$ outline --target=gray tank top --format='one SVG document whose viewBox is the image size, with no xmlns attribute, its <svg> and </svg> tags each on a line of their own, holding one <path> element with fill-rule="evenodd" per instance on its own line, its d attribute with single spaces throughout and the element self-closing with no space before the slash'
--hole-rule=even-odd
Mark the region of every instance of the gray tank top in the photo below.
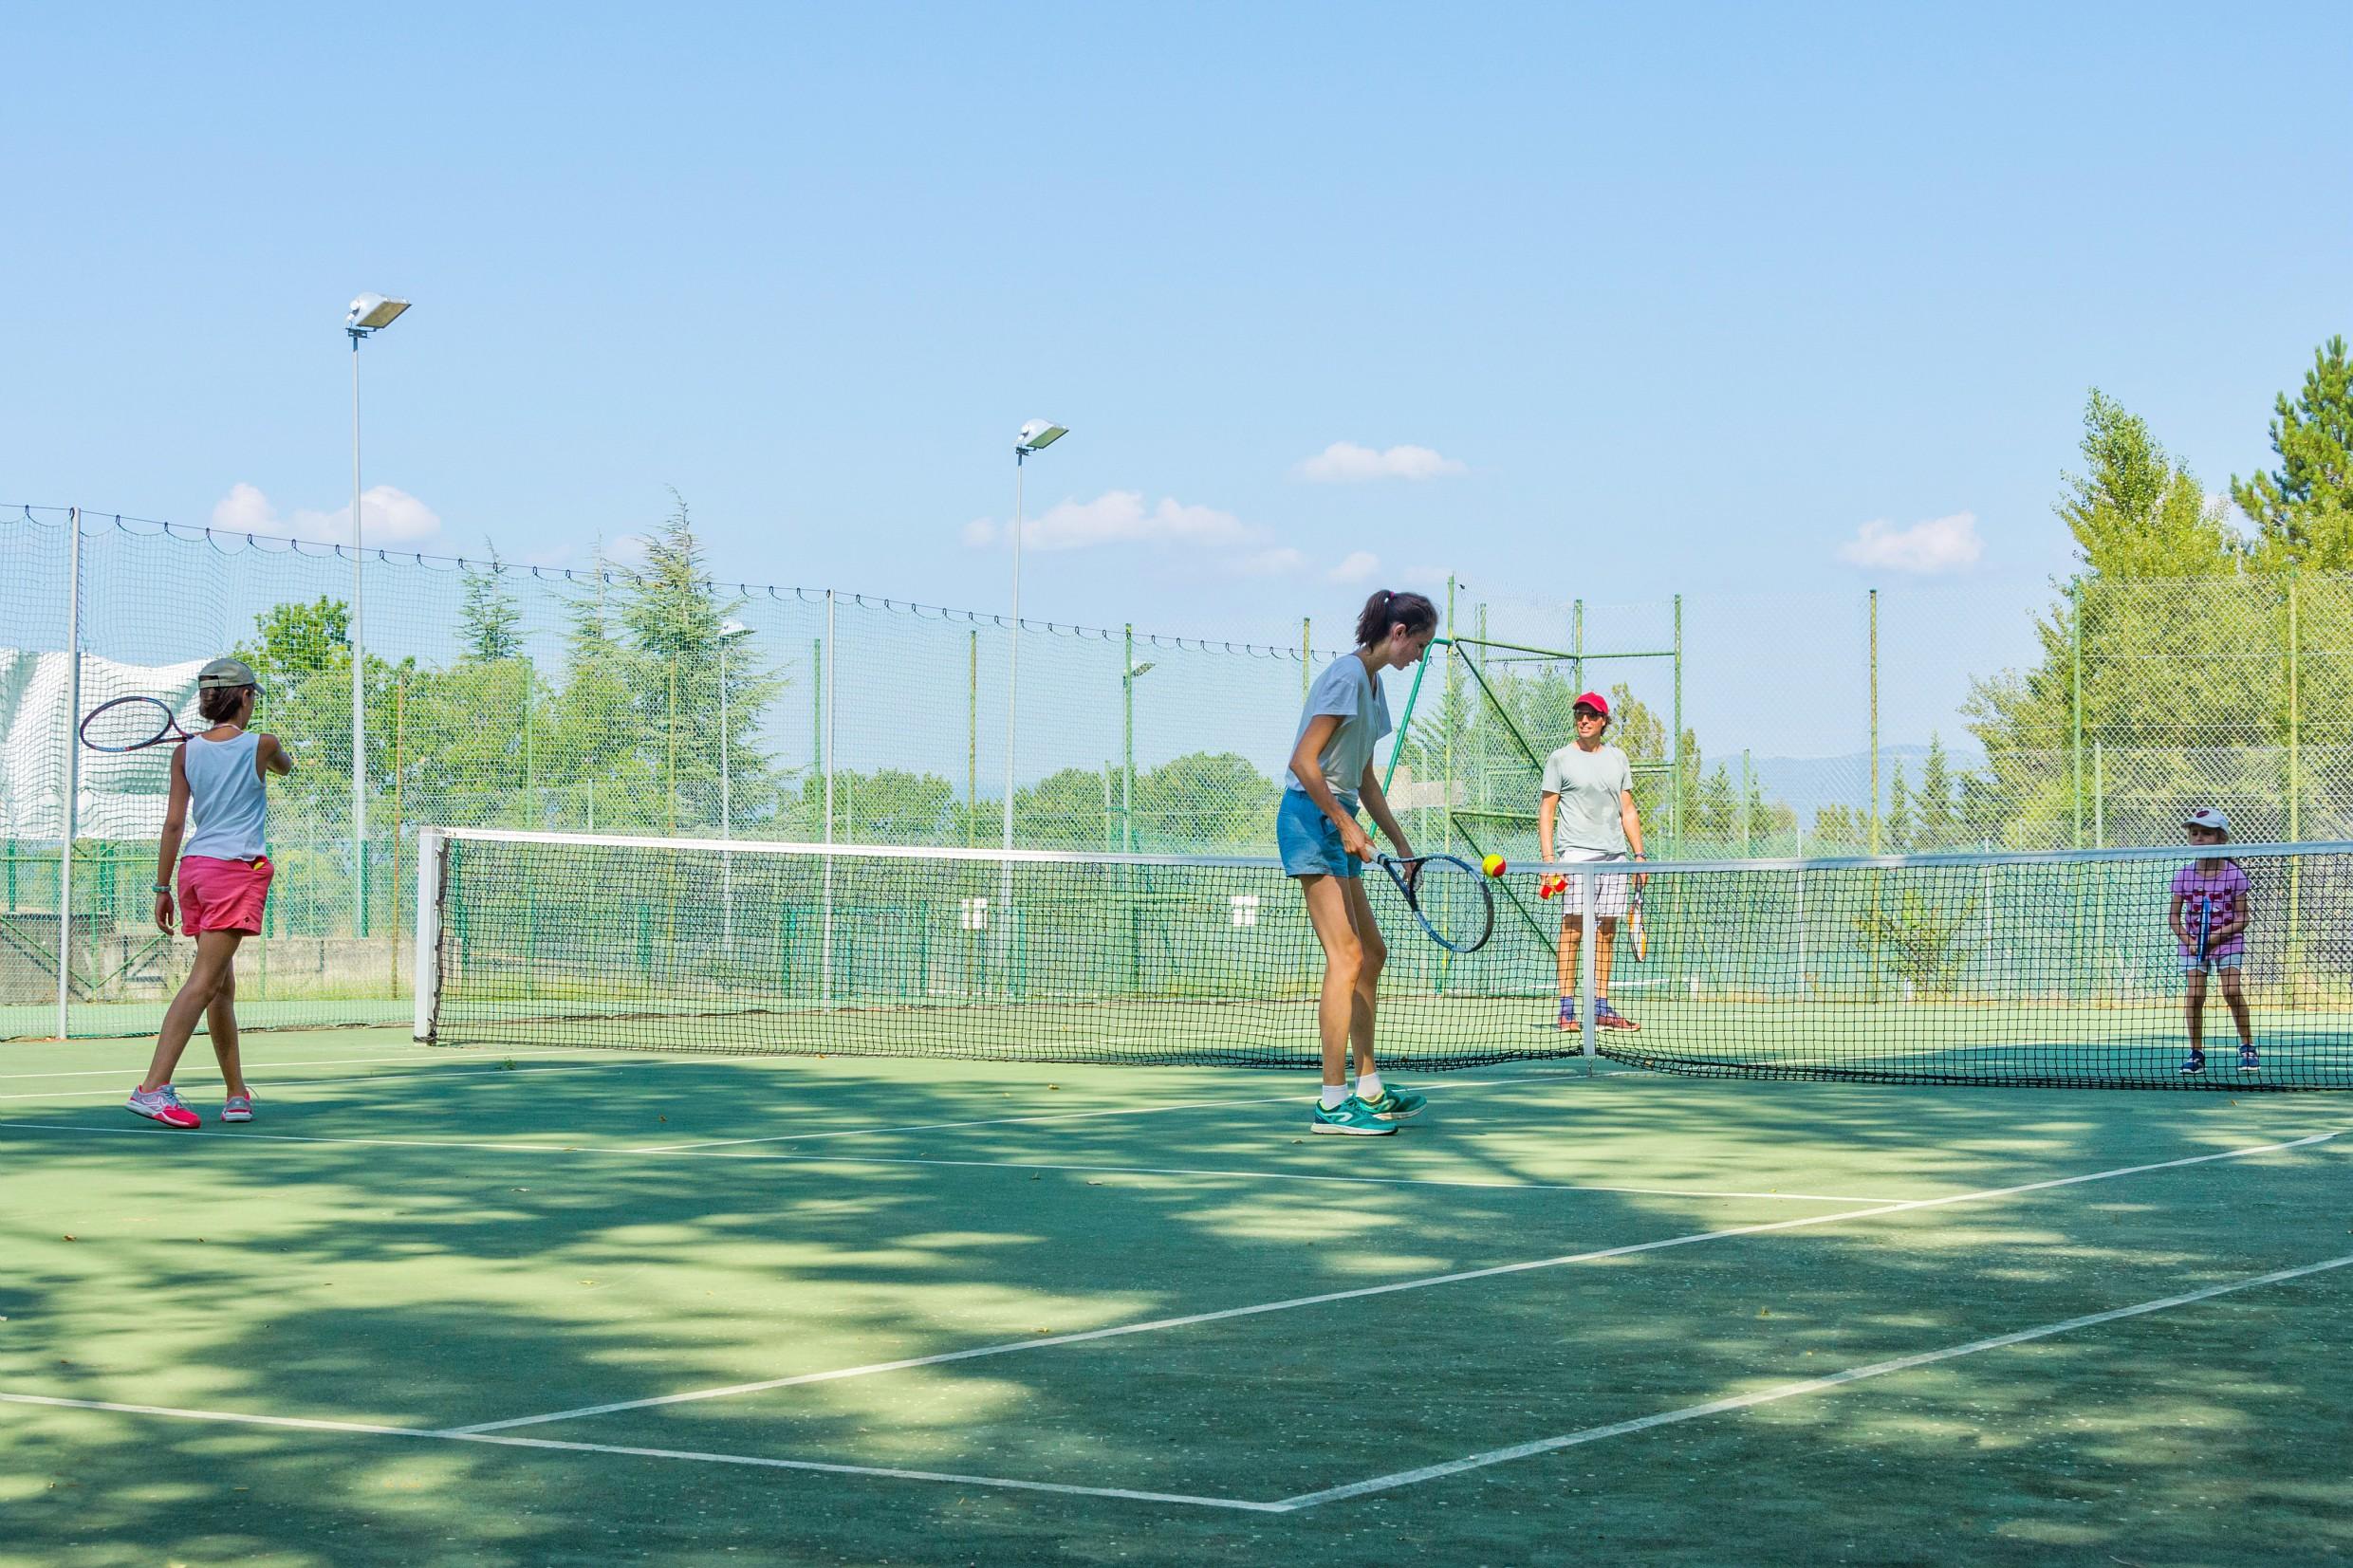
<svg viewBox="0 0 2353 1568">
<path fill-rule="evenodd" d="M 249 731 L 220 743 L 194 737 L 185 744 L 183 765 L 190 787 L 195 828 L 182 844 L 182 855 L 248 862 L 264 855 L 266 810 L 265 787 L 256 766 L 257 733 Z"/>
</svg>

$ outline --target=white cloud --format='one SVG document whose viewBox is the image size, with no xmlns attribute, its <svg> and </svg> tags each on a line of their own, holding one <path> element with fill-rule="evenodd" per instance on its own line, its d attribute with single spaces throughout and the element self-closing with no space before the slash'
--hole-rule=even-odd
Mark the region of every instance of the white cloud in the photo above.
<svg viewBox="0 0 2353 1568">
<path fill-rule="evenodd" d="M 224 530 L 270 535 L 335 544 L 349 543 L 351 512 L 348 505 L 330 513 L 302 508 L 283 518 L 266 494 L 250 483 L 239 482 L 215 505 L 212 516 L 213 526 Z M 393 486 L 379 485 L 362 493 L 364 543 L 370 545 L 398 545 L 426 540 L 440 531 L 441 519 L 419 499 Z"/>
<path fill-rule="evenodd" d="M 1064 501 L 1023 524 L 1022 543 L 1026 550 L 1068 551 L 1109 545 L 1138 544 L 1193 552 L 1225 571 L 1251 577 L 1303 571 L 1308 563 L 1301 551 L 1271 544 L 1266 530 L 1251 526 L 1230 512 L 1167 498 L 1148 506 L 1141 491 L 1112 490 L 1090 501 Z M 1000 546 L 1010 539 L 1010 525 L 993 519 L 977 519 L 963 525 L 959 534 L 968 547 Z"/>
<path fill-rule="evenodd" d="M 1403 444 L 1381 451 L 1346 441 L 1338 441 L 1297 466 L 1298 474 L 1311 482 L 1343 483 L 1393 478 L 1419 480 L 1468 472 L 1465 463 L 1445 457 L 1432 448 Z"/>
<path fill-rule="evenodd" d="M 1353 551 L 1327 573 L 1329 581 L 1339 583 L 1362 583 L 1367 581 L 1380 568 L 1379 556 L 1363 551 Z"/>
<path fill-rule="evenodd" d="M 1839 547 L 1840 558 L 1854 564 L 1926 575 L 1960 570 L 1974 564 L 1983 553 L 1983 543 L 1976 531 L 1976 520 L 1973 513 L 1961 512 L 1899 528 L 1883 519 L 1862 523 L 1855 538 Z"/>
</svg>

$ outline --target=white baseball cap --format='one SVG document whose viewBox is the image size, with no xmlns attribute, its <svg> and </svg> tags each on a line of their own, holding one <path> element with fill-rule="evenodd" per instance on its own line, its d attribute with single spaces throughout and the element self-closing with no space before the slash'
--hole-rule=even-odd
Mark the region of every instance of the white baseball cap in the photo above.
<svg viewBox="0 0 2353 1568">
<path fill-rule="evenodd" d="M 2221 811 L 2210 807 L 2200 809 L 2191 814 L 2185 821 L 2184 825 L 2188 827 L 2196 827 L 2226 833 L 2230 832 L 2228 819 Z"/>
</svg>

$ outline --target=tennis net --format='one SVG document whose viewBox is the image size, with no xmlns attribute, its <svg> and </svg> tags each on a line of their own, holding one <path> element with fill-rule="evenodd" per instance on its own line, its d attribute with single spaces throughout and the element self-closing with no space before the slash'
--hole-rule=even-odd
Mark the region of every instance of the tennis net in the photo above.
<svg viewBox="0 0 2353 1568">
<path fill-rule="evenodd" d="M 2242 1072 L 2236 1029 L 2218 977 L 2205 1007 L 2206 1067 L 2187 1075 L 2183 955 L 2168 926 L 2173 879 L 2192 859 L 2187 849 L 1652 865 L 1641 900 L 1646 955 L 1619 929 L 1611 952 L 1587 930 L 1560 978 L 1562 914 L 1590 897 L 1606 917 L 1632 893 L 1628 878 L 1590 867 L 1514 868 L 1497 880 L 1494 937 L 1478 952 L 1453 955 L 1425 940 L 1385 876 L 1366 879 L 1391 953 L 1379 994 L 1383 1063 L 1423 1071 L 1591 1053 L 1637 1067 L 1714 1076 L 2065 1086 L 2267 1089 L 2353 1088 L 2353 845 L 2232 846 L 2252 920 L 2240 939 L 2209 944 L 2216 961 L 2235 956 L 2258 1054 Z M 417 1034 L 445 1043 L 565 1044 L 720 1052 L 962 1056 L 1010 1061 L 1312 1066 L 1322 958 L 1299 894 L 1273 860 L 776 844 L 452 830 L 426 834 L 419 888 Z M 1566 891 L 1545 897 L 1545 870 L 1571 876 Z M 1573 1028 L 1559 1027 L 1563 990 L 1576 999 Z"/>
</svg>

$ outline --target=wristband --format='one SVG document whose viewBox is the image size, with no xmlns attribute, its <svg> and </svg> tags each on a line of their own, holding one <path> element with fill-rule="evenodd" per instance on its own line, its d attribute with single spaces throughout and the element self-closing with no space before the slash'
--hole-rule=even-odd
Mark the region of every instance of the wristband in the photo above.
<svg viewBox="0 0 2353 1568">
<path fill-rule="evenodd" d="M 170 895 L 174 891 L 168 884 L 157 883 L 153 885 L 152 891 L 158 894 Z"/>
</svg>

